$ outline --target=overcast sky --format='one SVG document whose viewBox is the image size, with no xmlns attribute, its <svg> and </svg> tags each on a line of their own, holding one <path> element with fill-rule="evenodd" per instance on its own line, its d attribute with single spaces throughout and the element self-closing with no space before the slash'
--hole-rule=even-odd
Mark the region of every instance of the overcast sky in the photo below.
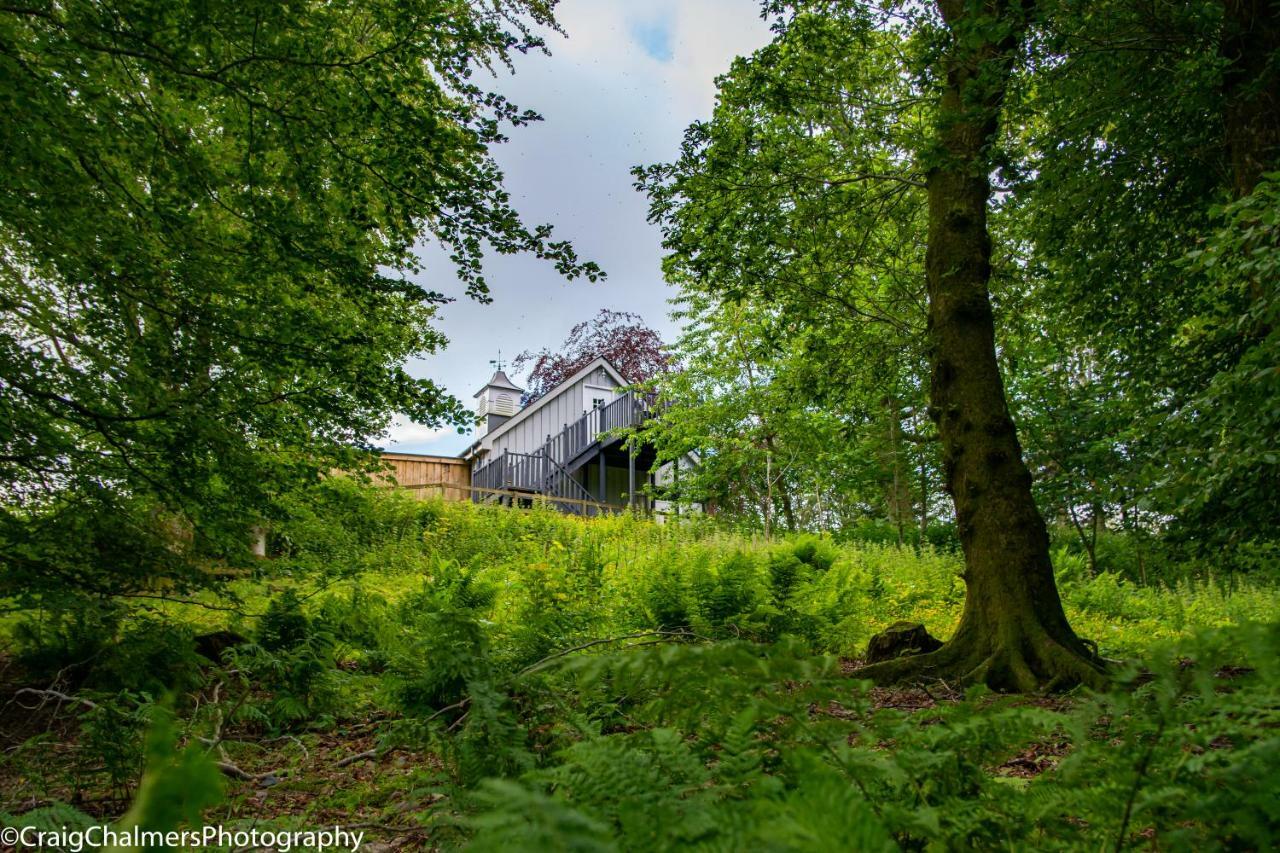
<svg viewBox="0 0 1280 853">
<path fill-rule="evenodd" d="M 751 53 L 769 40 L 755 0 L 563 0 L 556 13 L 568 37 L 550 36 L 551 57 L 535 53 L 518 59 L 516 75 L 501 75 L 494 87 L 521 107 L 539 111 L 545 121 L 512 131 L 510 142 L 494 150 L 517 208 L 528 224 L 553 223 L 557 237 L 571 239 L 581 258 L 598 262 L 609 275 L 603 283 L 564 282 L 550 264 L 531 257 L 494 257 L 485 267 L 494 302 L 483 306 L 463 297 L 441 308 L 437 325 L 451 340 L 445 351 L 411 365 L 413 374 L 432 378 L 468 404 L 493 372 L 488 362 L 501 351 L 505 360 L 523 350 L 557 346 L 575 323 L 592 317 L 601 308 L 635 311 L 669 340 L 675 330 L 668 316 L 669 289 L 661 279 L 659 234 L 645 220 L 647 200 L 632 188 L 631 167 L 675 158 L 684 128 L 695 119 L 708 117 L 714 103 L 714 77 L 727 70 L 734 56 Z M 456 455 L 472 440 L 451 429 L 437 430 L 401 421 L 391 431 L 388 450 Z M 446 259 L 438 252 L 426 248 L 427 269 L 421 279 L 426 287 L 453 295 L 462 292 Z"/>
</svg>

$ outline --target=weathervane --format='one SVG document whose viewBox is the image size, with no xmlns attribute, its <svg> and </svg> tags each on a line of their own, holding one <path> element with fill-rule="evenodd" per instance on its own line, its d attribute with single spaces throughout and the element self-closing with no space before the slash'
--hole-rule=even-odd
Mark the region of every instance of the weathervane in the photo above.
<svg viewBox="0 0 1280 853">
<path fill-rule="evenodd" d="M 504 364 L 501 353 L 501 350 L 499 349 L 497 358 L 493 360 L 490 360 L 490 364 L 496 367 L 496 370 L 500 371 L 504 371 Z"/>
</svg>

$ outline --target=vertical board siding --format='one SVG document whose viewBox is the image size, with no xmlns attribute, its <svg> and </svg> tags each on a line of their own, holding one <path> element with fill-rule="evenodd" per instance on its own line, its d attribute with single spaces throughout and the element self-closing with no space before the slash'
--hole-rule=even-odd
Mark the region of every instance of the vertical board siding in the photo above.
<svg viewBox="0 0 1280 853">
<path fill-rule="evenodd" d="M 389 478 L 399 487 L 408 491 L 418 498 L 441 497 L 447 500 L 470 500 L 471 470 L 466 461 L 456 458 L 394 453 L 384 453 L 381 458 L 390 465 Z"/>
<path fill-rule="evenodd" d="M 544 444 L 549 436 L 553 436 L 585 414 L 584 397 L 586 386 L 590 385 L 614 389 L 621 387 L 604 368 L 598 368 L 577 382 L 555 389 L 549 399 L 537 410 L 493 440 L 490 451 L 481 464 L 502 455 L 504 451 L 529 454 L 534 452 Z"/>
</svg>

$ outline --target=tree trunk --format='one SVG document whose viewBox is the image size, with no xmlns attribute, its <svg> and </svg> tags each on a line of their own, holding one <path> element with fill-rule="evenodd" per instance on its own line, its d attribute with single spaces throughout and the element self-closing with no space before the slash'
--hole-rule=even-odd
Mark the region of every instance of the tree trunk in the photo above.
<svg viewBox="0 0 1280 853">
<path fill-rule="evenodd" d="M 862 674 L 881 683 L 925 676 L 985 683 L 994 689 L 1023 691 L 1105 681 L 1102 663 L 1071 630 L 1060 602 L 1050 561 L 1048 531 L 1031 494 L 1031 476 L 1023 460 L 998 368 L 989 290 L 991 245 L 988 224 L 990 153 L 1013 62 L 1028 24 L 1027 5 L 997 1 L 939 0 L 938 6 L 952 35 L 944 64 L 945 79 L 927 181 L 929 227 L 926 266 L 931 382 L 931 416 L 937 424 L 942 444 L 946 487 L 954 502 L 958 532 L 965 558 L 966 602 L 956 634 L 937 651 L 865 667 Z"/>
<path fill-rule="evenodd" d="M 1089 577 L 1096 577 L 1097 573 L 1096 550 L 1096 515 L 1094 521 L 1094 532 L 1093 541 L 1086 535 L 1082 526 L 1069 498 L 1063 500 L 1066 515 L 1076 532 L 1082 548 L 1086 551 L 1089 567 Z"/>
<path fill-rule="evenodd" d="M 788 531 L 794 533 L 798 529 L 796 516 L 790 492 L 785 483 L 781 482 L 781 474 L 779 474 L 780 489 L 779 493 L 783 511 L 783 515 Z M 770 460 L 775 452 L 775 437 L 771 434 L 765 438 Z M 772 485 L 774 481 L 770 473 L 770 493 L 772 496 Z M 772 507 L 772 497 L 770 503 Z"/>
<path fill-rule="evenodd" d="M 1273 58 L 1280 47 L 1280 8 L 1275 0 L 1225 0 L 1221 55 L 1227 63 L 1223 77 L 1225 138 L 1232 166 L 1234 190 L 1237 197 L 1247 196 L 1253 191 L 1264 172 L 1274 169 L 1280 152 L 1280 67 Z"/>
<path fill-rule="evenodd" d="M 772 483 L 772 453 L 767 451 L 766 454 L 766 494 L 764 504 L 764 535 L 766 539 L 770 538 L 772 533 L 773 494 Z"/>
<path fill-rule="evenodd" d="M 788 532 L 795 533 L 798 529 L 796 515 L 791 495 L 785 483 L 782 483 L 780 493 L 784 519 L 787 526 Z"/>
<path fill-rule="evenodd" d="M 898 401 L 893 396 L 887 396 L 883 401 L 886 411 L 888 431 L 888 447 L 886 455 L 891 472 L 891 479 L 888 485 L 886 499 L 886 506 L 889 517 L 897 531 L 897 546 L 901 549 L 905 544 L 905 531 L 906 517 L 910 510 L 901 465 L 902 454 L 901 413 Z"/>
<path fill-rule="evenodd" d="M 1223 115 L 1226 147 L 1231 160 L 1234 196 L 1241 199 L 1253 192 L 1264 173 L 1276 169 L 1280 154 L 1280 62 L 1276 58 L 1280 53 L 1280 3 L 1275 0 L 1225 0 L 1221 55 L 1227 64 L 1223 73 Z M 1250 277 L 1249 290 L 1253 300 L 1267 299 L 1267 285 L 1257 277 Z M 1262 321 L 1251 331 L 1254 337 L 1263 338 L 1272 332 L 1270 324 Z"/>
<path fill-rule="evenodd" d="M 919 547 L 923 548 L 927 542 L 929 519 L 929 498 L 927 463 L 922 458 L 920 466 L 920 491 L 921 495 L 919 523 Z"/>
<path fill-rule="evenodd" d="M 1097 575 L 1097 547 L 1100 531 L 1106 527 L 1103 515 L 1104 509 L 1100 501 L 1095 498 L 1092 507 L 1092 525 L 1089 551 L 1092 573 Z"/>
</svg>

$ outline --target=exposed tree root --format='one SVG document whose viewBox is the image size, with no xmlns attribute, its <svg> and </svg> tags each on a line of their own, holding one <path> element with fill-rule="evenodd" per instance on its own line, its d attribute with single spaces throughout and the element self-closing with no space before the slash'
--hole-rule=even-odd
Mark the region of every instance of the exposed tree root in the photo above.
<svg viewBox="0 0 1280 853">
<path fill-rule="evenodd" d="M 1082 685 L 1097 688 L 1104 687 L 1108 679 L 1108 664 L 1077 640 L 1078 652 L 1041 631 L 1032 631 L 1015 638 L 980 640 L 971 632 L 960 632 L 936 651 L 924 654 L 907 656 L 863 667 L 854 673 L 855 677 L 866 678 L 880 685 L 946 680 L 963 684 L 981 683 L 999 692 L 1059 692 Z"/>
</svg>

